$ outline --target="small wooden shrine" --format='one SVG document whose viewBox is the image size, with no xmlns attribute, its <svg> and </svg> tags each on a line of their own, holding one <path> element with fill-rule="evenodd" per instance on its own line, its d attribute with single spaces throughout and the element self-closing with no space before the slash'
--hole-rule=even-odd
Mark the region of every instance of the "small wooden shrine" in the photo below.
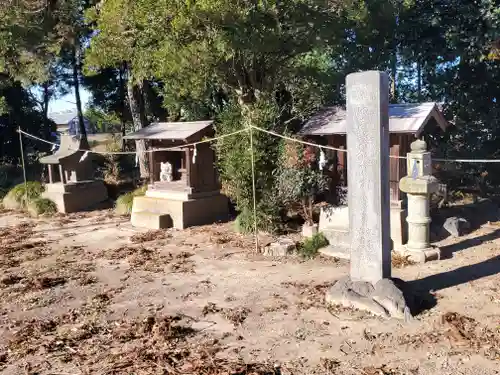
<svg viewBox="0 0 500 375">
<path fill-rule="evenodd" d="M 410 150 L 410 145 L 415 139 L 434 132 L 445 131 L 450 125 L 438 107 L 437 103 L 430 102 L 428 103 L 390 104 L 389 109 L 390 153 L 390 178 L 391 204 L 398 204 L 403 198 L 399 188 L 399 180 L 407 175 L 406 166 L 406 161 L 397 157 L 405 157 Z M 341 149 L 346 149 L 346 133 L 347 125 L 345 108 L 339 107 L 327 107 L 320 111 L 309 119 L 302 128 L 301 134 L 317 143 Z M 330 170 L 332 181 L 335 186 L 347 186 L 347 156 L 345 152 L 326 150 L 328 159 L 333 166 Z"/>
<path fill-rule="evenodd" d="M 106 188 L 103 182 L 98 180 L 93 179 L 94 170 L 92 163 L 92 157 L 82 151 L 88 148 L 87 143 L 79 136 L 61 135 L 59 147 L 55 153 L 41 158 L 40 163 L 47 165 L 48 171 L 49 183 L 45 187 L 45 191 L 42 196 L 52 200 L 56 203 L 59 212 L 66 213 L 74 212 L 86 209 L 106 200 L 108 198 Z"/>
<path fill-rule="evenodd" d="M 410 149 L 410 145 L 416 138 L 445 131 L 450 124 L 445 119 L 437 104 L 432 102 L 416 104 L 389 104 L 390 170 L 390 220 L 391 240 L 395 249 L 403 247 L 407 240 L 407 233 L 405 199 L 404 193 L 399 190 L 399 182 L 407 173 L 407 163 L 405 159 Z M 322 206 L 319 222 L 319 230 L 324 234 L 331 244 L 328 254 L 342 258 L 349 256 L 349 213 L 347 203 L 347 194 L 348 183 L 352 182 L 347 180 L 347 156 L 346 152 L 325 149 L 327 168 L 323 169 L 331 176 L 332 184 L 329 191 L 333 193 L 327 199 L 331 205 Z M 320 111 L 306 122 L 301 131 L 302 136 L 309 139 L 318 144 L 331 146 L 338 149 L 346 149 L 346 142 L 347 124 L 345 108 L 337 107 L 329 107 Z"/>
<path fill-rule="evenodd" d="M 214 134 L 213 121 L 199 121 L 195 122 L 173 122 L 155 123 L 123 138 L 127 140 L 145 140 L 148 144 L 148 152 L 150 171 L 149 182 L 145 197 L 135 197 L 132 212 L 132 224 L 139 227 L 158 228 L 174 227 L 179 229 L 183 229 L 190 226 L 207 224 L 227 218 L 228 210 L 227 198 L 220 194 L 220 185 L 215 165 L 215 154 L 209 143 L 193 144 L 200 141 L 205 137 L 212 137 Z"/>
</svg>

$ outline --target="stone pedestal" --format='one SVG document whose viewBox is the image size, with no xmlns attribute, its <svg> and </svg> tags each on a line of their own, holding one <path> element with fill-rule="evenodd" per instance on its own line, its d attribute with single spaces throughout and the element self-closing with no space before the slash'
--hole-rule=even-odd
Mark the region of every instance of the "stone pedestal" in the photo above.
<svg viewBox="0 0 500 375">
<path fill-rule="evenodd" d="M 98 180 L 92 180 L 90 181 L 83 181 L 68 183 L 50 183 L 45 185 L 45 191 L 42 195 L 42 197 L 52 200 L 57 206 L 58 212 L 65 213 L 69 213 L 76 212 L 94 207 L 100 203 L 106 201 L 108 198 L 107 190 L 103 182 Z"/>
<path fill-rule="evenodd" d="M 163 229 L 172 227 L 178 229 L 183 229 L 193 226 L 210 224 L 218 221 L 222 221 L 228 219 L 228 202 L 226 197 L 218 192 L 194 194 L 189 194 L 189 197 L 176 191 L 151 191 L 147 190 L 146 196 L 140 197 L 135 197 L 133 201 L 131 220 L 132 226 L 154 229 Z"/>
<path fill-rule="evenodd" d="M 393 251 L 397 251 L 400 249 L 404 249 L 408 236 L 408 229 L 406 220 L 407 216 L 407 210 L 399 204 L 398 205 L 394 204 L 396 205 L 391 205 L 390 213 L 390 217 L 392 248 Z"/>
</svg>

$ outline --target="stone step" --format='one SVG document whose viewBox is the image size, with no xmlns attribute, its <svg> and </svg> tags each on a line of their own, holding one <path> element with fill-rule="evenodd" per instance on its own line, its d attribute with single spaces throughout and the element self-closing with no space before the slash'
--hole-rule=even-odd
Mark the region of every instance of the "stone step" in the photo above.
<svg viewBox="0 0 500 375">
<path fill-rule="evenodd" d="M 148 211 L 138 211 L 132 212 L 131 219 L 131 224 L 135 227 L 145 228 L 150 229 L 164 229 L 171 228 L 173 225 L 172 219 L 169 214 L 165 214 Z"/>
<path fill-rule="evenodd" d="M 323 255 L 336 258 L 348 260 L 350 259 L 350 249 L 345 247 L 328 245 L 330 246 L 328 246 L 319 250 L 319 252 Z"/>
<path fill-rule="evenodd" d="M 349 231 L 342 228 L 330 228 L 326 229 L 323 229 L 322 233 L 329 242 L 329 246 L 326 247 L 319 250 L 320 253 L 324 255 L 342 259 L 350 259 L 350 244 Z"/>
<path fill-rule="evenodd" d="M 321 231 L 326 238 L 332 246 L 337 246 L 349 248 L 350 246 L 350 242 L 349 231 L 342 228 L 328 228 Z"/>
<path fill-rule="evenodd" d="M 160 214 L 170 214 L 170 208 L 171 202 L 168 200 L 160 198 L 149 197 L 145 196 L 139 197 L 134 197 L 132 209 L 132 212 L 138 212 L 147 211 Z"/>
</svg>

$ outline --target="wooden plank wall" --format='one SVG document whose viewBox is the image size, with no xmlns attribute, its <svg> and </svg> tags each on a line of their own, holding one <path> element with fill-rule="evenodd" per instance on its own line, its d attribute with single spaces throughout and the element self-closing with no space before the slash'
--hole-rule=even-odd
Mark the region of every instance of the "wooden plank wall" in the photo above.
<svg viewBox="0 0 500 375">
<path fill-rule="evenodd" d="M 335 166 L 330 174 L 332 181 L 332 191 L 336 191 L 336 186 L 347 186 L 347 153 L 334 151 L 329 150 L 327 154 L 328 159 L 333 160 Z M 404 194 L 399 189 L 399 180 L 407 174 L 407 166 L 406 159 L 390 158 L 390 179 L 391 201 L 398 201 L 404 199 Z M 405 156 L 410 150 L 410 143 L 416 138 L 411 134 L 390 134 L 390 156 Z M 337 148 L 346 148 L 346 135 L 330 135 L 325 137 L 328 145 Z M 318 141 L 318 139 L 313 139 L 313 141 Z"/>
</svg>

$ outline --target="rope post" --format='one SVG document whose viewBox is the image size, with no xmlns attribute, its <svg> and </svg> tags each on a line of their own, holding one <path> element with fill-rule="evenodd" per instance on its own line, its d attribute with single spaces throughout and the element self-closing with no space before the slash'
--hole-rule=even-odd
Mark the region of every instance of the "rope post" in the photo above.
<svg viewBox="0 0 500 375">
<path fill-rule="evenodd" d="M 21 157 L 23 172 L 24 181 L 25 191 L 25 199 L 26 205 L 28 202 L 28 197 L 27 182 L 25 165 L 24 156 L 23 142 L 22 139 L 21 127 L 19 125 L 18 129 L 20 146 L 21 156 Z"/>
<path fill-rule="evenodd" d="M 251 160 L 252 182 L 253 204 L 253 212 L 254 226 L 255 246 L 255 250 L 257 254 L 259 251 L 259 246 L 257 229 L 256 196 L 255 170 L 254 152 L 253 139 L 253 128 L 254 127 L 250 126 L 250 132 L 249 130 Z"/>
</svg>

